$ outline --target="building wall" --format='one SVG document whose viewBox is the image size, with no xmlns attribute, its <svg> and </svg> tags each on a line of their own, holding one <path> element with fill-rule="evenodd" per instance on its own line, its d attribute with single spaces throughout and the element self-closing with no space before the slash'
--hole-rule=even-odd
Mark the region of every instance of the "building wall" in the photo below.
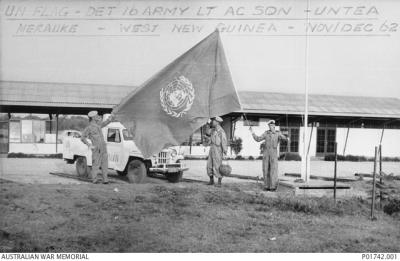
<svg viewBox="0 0 400 261">
<path fill-rule="evenodd" d="M 242 138 L 243 142 L 243 148 L 240 154 L 244 156 L 256 156 L 256 157 L 260 155 L 260 146 L 261 142 L 256 142 L 253 138 L 248 126 L 244 126 L 244 122 L 243 121 L 239 121 L 237 122 L 236 123 L 236 128 L 235 126 L 234 136 Z M 254 131 L 257 135 L 261 135 L 264 131 L 268 129 L 267 121 L 270 119 L 260 119 L 259 124 L 259 126 L 254 126 L 252 127 Z"/>
<path fill-rule="evenodd" d="M 58 143 L 57 148 L 57 153 L 56 150 L 56 144 L 34 143 L 10 143 L 9 146 L 9 153 L 15 153 L 36 154 L 49 154 L 62 153 L 63 145 Z"/>
<path fill-rule="evenodd" d="M 379 145 L 382 130 L 380 129 L 354 128 L 350 129 L 346 148 L 345 155 L 356 155 L 372 157 L 374 154 L 374 147 Z M 260 143 L 255 142 L 247 126 L 243 126 L 243 121 L 236 122 L 235 136 L 243 139 L 243 149 L 240 154 L 243 156 L 258 156 L 260 152 L 259 147 Z M 383 156 L 392 157 L 400 157 L 400 130 L 394 129 L 385 129 L 382 144 L 382 148 Z M 336 133 L 336 140 L 338 143 L 338 154 L 343 154 L 343 150 L 345 143 L 347 128 L 337 128 Z M 311 140 L 309 154 L 312 158 L 316 156 L 317 130 L 315 126 L 311 133 L 311 127 L 308 127 L 308 131 L 311 136 Z M 266 123 L 266 119 L 260 121 L 260 126 L 253 127 L 255 133 L 259 135 L 269 128 Z M 300 132 L 299 153 L 301 154 L 303 147 L 303 143 L 302 141 L 304 133 L 304 128 L 300 126 Z M 276 129 L 280 129 L 278 125 Z"/>
<path fill-rule="evenodd" d="M 350 129 L 346 148 L 345 153 L 347 155 L 361 155 L 370 157 L 374 156 L 374 147 L 379 145 L 381 136 L 382 130 L 378 129 Z M 383 136 L 382 143 L 382 155 L 389 157 L 400 157 L 400 130 L 390 129 L 386 129 Z M 338 153 L 343 155 L 343 152 L 347 130 L 346 128 L 338 128 L 337 131 Z"/>
<path fill-rule="evenodd" d="M 379 144 L 382 131 L 381 129 L 354 128 L 350 129 L 345 154 L 348 155 L 356 155 L 372 157 L 374 154 L 374 147 Z M 20 152 L 30 154 L 51 154 L 56 153 L 55 134 L 46 134 L 45 139 L 50 141 L 50 135 L 54 136 L 54 143 L 19 143 L 9 142 L 9 153 L 16 153 Z M 244 126 L 244 121 L 237 121 L 235 127 L 234 136 L 242 138 L 243 142 L 243 148 L 240 154 L 243 156 L 251 156 L 256 157 L 260 155 L 260 146 L 261 142 L 254 141 L 248 126 Z M 400 157 L 400 130 L 394 129 L 385 129 L 382 144 L 383 156 L 392 157 Z M 347 128 L 337 128 L 336 133 L 336 140 L 338 143 L 338 154 L 343 154 L 347 130 Z M 310 135 L 312 131 L 309 153 L 311 157 L 315 157 L 316 155 L 317 127 L 312 130 L 309 126 L 308 131 Z M 259 122 L 259 126 L 252 127 L 256 134 L 261 135 L 264 131 L 268 130 L 267 119 L 262 118 Z M 201 146 L 192 146 L 192 155 L 203 156 L 208 154 L 208 147 Z M 299 141 L 299 153 L 302 153 L 303 144 L 302 141 L 304 133 L 304 128 L 300 126 Z M 180 151 L 185 155 L 189 155 L 190 146 L 181 146 Z M 57 152 L 62 154 L 62 144 L 58 144 Z"/>
</svg>

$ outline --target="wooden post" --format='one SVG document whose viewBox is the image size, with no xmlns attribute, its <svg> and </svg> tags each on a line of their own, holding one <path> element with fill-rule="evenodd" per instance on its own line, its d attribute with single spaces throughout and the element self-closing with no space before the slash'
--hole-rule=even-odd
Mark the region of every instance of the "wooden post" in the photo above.
<svg viewBox="0 0 400 261">
<path fill-rule="evenodd" d="M 371 220 L 373 220 L 375 219 L 374 215 L 375 201 L 375 195 L 376 183 L 375 185 L 376 180 L 376 176 L 377 160 L 378 147 L 375 146 L 375 152 L 374 163 L 373 180 L 372 196 L 371 207 Z"/>
<path fill-rule="evenodd" d="M 58 123 L 58 116 L 60 115 L 56 114 L 56 144 L 55 142 L 56 146 L 56 155 L 58 152 L 58 126 L 59 128 Z"/>
<path fill-rule="evenodd" d="M 10 151 L 10 134 L 11 128 L 10 130 L 11 118 L 11 113 L 7 113 L 8 117 L 8 134 L 7 149 L 7 155 Z"/>
<path fill-rule="evenodd" d="M 382 186 L 383 182 L 382 177 L 382 146 L 380 143 L 379 148 L 379 175 L 380 179 L 379 177 L 379 182 Z M 379 206 L 381 210 L 382 207 L 382 199 L 383 195 L 382 188 L 380 189 L 380 193 Z"/>
<path fill-rule="evenodd" d="M 190 135 L 189 139 L 189 143 L 190 147 L 189 146 L 190 154 L 191 156 L 192 154 L 192 143 L 193 135 Z"/>
<path fill-rule="evenodd" d="M 385 124 L 382 129 L 380 140 L 380 145 L 382 142 L 385 128 Z"/>
<path fill-rule="evenodd" d="M 337 178 L 337 142 L 335 142 L 334 153 L 335 151 L 334 164 L 334 201 L 336 205 L 336 194 Z"/>
<path fill-rule="evenodd" d="M 343 156 L 345 156 L 345 153 L 347 145 L 348 138 L 349 134 L 350 126 L 348 126 L 346 136 L 345 142 L 343 150 Z"/>
</svg>

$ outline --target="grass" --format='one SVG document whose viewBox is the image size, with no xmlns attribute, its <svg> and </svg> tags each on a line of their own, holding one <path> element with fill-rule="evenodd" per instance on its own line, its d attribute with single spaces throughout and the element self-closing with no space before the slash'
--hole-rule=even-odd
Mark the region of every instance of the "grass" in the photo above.
<svg viewBox="0 0 400 261">
<path fill-rule="evenodd" d="M 82 184 L 78 185 L 25 185 L 2 181 L 0 192 L 0 250 L 10 252 L 207 252 L 400 252 L 400 219 L 378 211 L 378 221 L 368 220 L 368 202 L 360 198 L 341 199 L 336 206 L 329 197 L 318 198 L 296 197 L 282 192 L 273 197 L 259 192 L 257 184 L 226 184 L 220 189 L 196 183 L 165 184 L 161 185 L 151 184 L 133 185 L 129 184 L 107 185 Z M 273 237 L 277 237 L 275 241 L 268 240 Z M 113 191 L 116 186 L 119 192 Z"/>
</svg>

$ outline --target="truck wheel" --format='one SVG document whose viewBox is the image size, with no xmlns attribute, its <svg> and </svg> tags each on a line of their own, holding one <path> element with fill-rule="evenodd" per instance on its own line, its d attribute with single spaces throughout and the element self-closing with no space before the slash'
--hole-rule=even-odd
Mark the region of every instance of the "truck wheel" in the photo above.
<svg viewBox="0 0 400 261">
<path fill-rule="evenodd" d="M 131 161 L 130 161 L 127 167 L 127 176 L 130 183 L 141 183 L 145 177 L 146 175 L 146 168 L 143 162 L 139 160 L 135 159 Z"/>
<path fill-rule="evenodd" d="M 183 175 L 183 171 L 178 171 L 180 172 L 168 173 L 166 174 L 167 180 L 172 183 L 176 183 L 180 181 Z"/>
<path fill-rule="evenodd" d="M 80 156 L 76 159 L 76 170 L 79 177 L 83 177 L 87 178 L 89 174 L 89 166 L 88 168 L 86 157 Z"/>
</svg>

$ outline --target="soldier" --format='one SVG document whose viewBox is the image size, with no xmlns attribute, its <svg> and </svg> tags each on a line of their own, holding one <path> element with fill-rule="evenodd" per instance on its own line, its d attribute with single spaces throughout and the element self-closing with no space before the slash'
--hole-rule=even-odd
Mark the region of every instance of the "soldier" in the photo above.
<svg viewBox="0 0 400 261">
<path fill-rule="evenodd" d="M 210 147 L 208 159 L 207 164 L 207 173 L 210 179 L 208 185 L 214 185 L 214 176 L 218 178 L 218 184 L 215 186 L 221 187 L 222 177 L 219 171 L 219 168 L 222 163 L 222 161 L 227 152 L 227 142 L 226 135 L 220 124 L 223 120 L 219 117 L 211 118 L 211 130 L 210 134 L 206 135 L 208 136 L 207 143 Z"/>
<path fill-rule="evenodd" d="M 109 124 L 114 118 L 113 113 L 106 121 L 102 122 L 102 117 L 98 115 L 97 111 L 92 111 L 88 113 L 89 119 L 89 126 L 84 130 L 81 138 L 82 142 L 86 144 L 92 151 L 92 167 L 91 176 L 93 180 L 93 184 L 98 182 L 97 175 L 101 166 L 101 170 L 103 179 L 103 184 L 108 184 L 108 179 L 107 175 L 108 171 L 108 160 L 107 149 L 105 141 L 102 132 L 102 128 Z M 92 144 L 90 145 L 86 139 L 90 139 Z"/>
<path fill-rule="evenodd" d="M 269 127 L 269 130 L 265 132 L 260 136 L 256 135 L 251 127 L 250 128 L 253 137 L 255 141 L 259 142 L 261 141 L 265 141 L 265 144 L 263 154 L 263 160 L 262 164 L 264 181 L 264 190 L 269 191 L 276 191 L 278 184 L 278 146 L 281 140 L 289 141 L 289 138 L 285 136 L 279 131 L 275 130 L 275 122 L 276 121 L 272 120 L 267 123 Z"/>
</svg>

